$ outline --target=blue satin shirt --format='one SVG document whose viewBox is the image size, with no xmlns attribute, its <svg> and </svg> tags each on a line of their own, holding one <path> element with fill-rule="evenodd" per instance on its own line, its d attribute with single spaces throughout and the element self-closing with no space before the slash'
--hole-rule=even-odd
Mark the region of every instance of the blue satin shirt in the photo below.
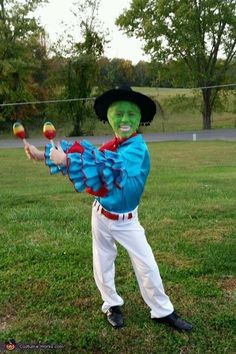
<svg viewBox="0 0 236 354">
<path fill-rule="evenodd" d="M 105 196 L 96 196 L 96 198 L 103 207 L 110 212 L 121 213 L 126 213 L 135 209 L 138 205 L 145 186 L 146 180 L 150 170 L 150 159 L 147 146 L 143 139 L 141 133 L 126 140 L 118 146 L 117 151 L 111 151 L 107 150 L 101 151 L 93 145 L 86 141 L 79 142 L 84 149 L 84 153 L 72 152 L 68 152 L 67 156 L 68 166 L 62 166 L 58 168 L 50 159 L 50 149 L 52 145 L 48 144 L 45 149 L 45 162 L 50 168 L 52 174 L 59 172 L 68 175 L 76 190 L 79 192 L 91 187 L 94 192 L 99 191 L 102 186 L 106 187 L 107 192 Z M 65 152 L 73 145 L 62 140 L 61 145 Z"/>
</svg>

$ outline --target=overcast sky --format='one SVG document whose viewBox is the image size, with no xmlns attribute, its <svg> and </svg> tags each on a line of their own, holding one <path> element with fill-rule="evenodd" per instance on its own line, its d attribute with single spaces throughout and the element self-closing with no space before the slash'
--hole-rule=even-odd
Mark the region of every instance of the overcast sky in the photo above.
<svg viewBox="0 0 236 354">
<path fill-rule="evenodd" d="M 100 19 L 104 24 L 104 28 L 108 28 L 110 33 L 109 39 L 111 40 L 105 51 L 105 55 L 110 58 L 116 57 L 120 58 L 129 59 L 135 64 L 140 60 L 148 60 L 148 57 L 143 54 L 141 42 L 134 38 L 129 38 L 122 33 L 115 25 L 115 19 L 121 14 L 123 9 L 129 7 L 130 0 L 101 0 L 99 15 Z M 41 18 L 41 23 L 49 34 L 50 39 L 55 42 L 59 34 L 63 32 L 63 29 L 61 25 L 61 21 L 69 25 L 75 23 L 75 18 L 71 12 L 75 0 L 50 0 L 48 4 L 45 5 L 37 11 L 37 15 Z"/>
</svg>

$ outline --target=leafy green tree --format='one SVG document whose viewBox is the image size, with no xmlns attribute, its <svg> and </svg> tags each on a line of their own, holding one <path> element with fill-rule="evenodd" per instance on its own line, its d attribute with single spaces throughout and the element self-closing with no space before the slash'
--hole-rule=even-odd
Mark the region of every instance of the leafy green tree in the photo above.
<svg viewBox="0 0 236 354">
<path fill-rule="evenodd" d="M 44 51 L 44 46 L 43 41 L 44 35 L 44 31 L 33 14 L 39 5 L 47 2 L 47 0 L 32 0 L 28 1 L 6 0 L 0 0 L 0 103 L 9 102 L 30 101 L 35 99 L 37 92 L 32 75 L 34 71 L 39 65 L 39 51 Z M 25 117 L 30 114 L 35 113 L 35 108 L 30 106 L 10 107 L 0 108 L 0 119 L 2 122 Z"/>
<path fill-rule="evenodd" d="M 92 94 L 92 90 L 94 86 L 97 72 L 97 64 L 95 58 L 91 55 L 82 54 L 74 59 L 70 59 L 68 64 L 67 71 L 68 76 L 66 81 L 65 92 L 65 98 L 72 98 L 76 97 L 81 98 L 90 98 Z M 72 136 L 84 135 L 83 126 L 87 119 L 93 119 L 93 111 L 91 105 L 91 101 L 83 100 L 72 102 L 65 105 L 67 115 L 72 119 L 73 129 L 70 134 Z"/>
<path fill-rule="evenodd" d="M 148 63 L 144 61 L 139 61 L 134 67 L 134 77 L 133 82 L 134 80 L 134 85 L 139 86 L 150 86 L 149 82 L 148 69 Z"/>
<path fill-rule="evenodd" d="M 110 61 L 109 72 L 110 79 L 112 86 L 132 85 L 134 81 L 134 69 L 131 61 L 119 58 L 114 58 Z"/>
<path fill-rule="evenodd" d="M 166 62 L 167 63 L 157 62 L 151 63 L 151 66 L 153 66 L 153 77 L 157 76 L 156 77 L 156 81 L 158 86 L 161 87 L 187 87 L 185 86 L 189 84 L 189 74 L 187 70 L 185 69 L 185 65 L 182 59 L 175 60 L 173 59 Z M 156 72 L 154 71 L 156 66 Z"/>
<path fill-rule="evenodd" d="M 152 58 L 160 62 L 167 62 L 173 59 L 181 59 L 185 64 L 185 68 L 188 72 L 189 82 L 195 86 L 202 87 L 218 85 L 224 82 L 226 74 L 236 53 L 236 0 L 170 0 L 166 1 L 160 0 L 132 0 L 130 8 L 120 15 L 116 22 L 128 35 L 142 38 L 145 43 L 145 52 L 151 54 Z M 203 124 L 203 129 L 211 129 L 211 115 L 217 95 L 219 89 L 209 89 L 202 89 L 203 106 L 202 108 Z M 218 59 L 220 55 L 224 57 L 224 65 L 218 66 Z"/>
<path fill-rule="evenodd" d="M 108 59 L 107 57 L 103 57 L 98 60 L 99 70 L 99 86 L 102 90 L 113 87 L 117 86 L 126 85 L 136 85 L 136 84 L 141 86 L 140 81 L 138 84 L 139 76 L 136 81 L 134 68 L 135 68 L 130 60 L 127 60 L 119 58 Z"/>
<path fill-rule="evenodd" d="M 74 4 L 75 8 L 73 12 L 76 18 L 80 22 L 78 35 L 82 38 L 78 43 L 71 37 L 71 43 L 70 56 L 68 62 L 67 71 L 64 89 L 62 93 L 64 98 L 89 98 L 96 93 L 93 89 L 97 86 L 98 80 L 98 61 L 104 51 L 104 47 L 107 42 L 106 38 L 106 34 L 101 31 L 101 25 L 97 18 L 97 14 L 100 6 L 100 0 L 79 0 Z M 83 126 L 87 118 L 92 119 L 94 115 L 91 105 L 84 100 L 74 102 L 61 106 L 63 111 L 73 123 L 73 129 L 70 135 L 83 135 Z"/>
<path fill-rule="evenodd" d="M 110 61 L 111 60 L 104 56 L 98 59 L 98 85 L 103 91 L 107 88 L 111 87 L 113 85 L 112 82 L 110 72 L 110 65 L 111 67 Z"/>
</svg>

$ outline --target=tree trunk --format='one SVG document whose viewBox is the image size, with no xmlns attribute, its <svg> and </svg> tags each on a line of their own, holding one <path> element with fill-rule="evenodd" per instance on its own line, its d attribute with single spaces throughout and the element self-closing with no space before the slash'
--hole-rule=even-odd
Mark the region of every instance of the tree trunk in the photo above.
<svg viewBox="0 0 236 354">
<path fill-rule="evenodd" d="M 211 117 L 212 113 L 211 94 L 211 89 L 204 89 L 202 90 L 203 102 L 203 108 L 202 112 L 203 122 L 202 127 L 204 130 L 207 129 L 211 129 L 211 121 L 212 123 Z"/>
<path fill-rule="evenodd" d="M 70 136 L 81 136 L 83 135 L 82 126 L 84 115 L 84 111 L 83 107 L 80 102 L 76 105 L 80 106 L 80 108 L 77 108 L 73 115 L 74 116 L 73 121 L 73 129 L 71 133 L 70 132 Z"/>
<path fill-rule="evenodd" d="M 71 133 L 68 135 L 73 136 L 82 136 L 83 134 L 82 130 L 82 126 L 81 122 L 80 117 L 79 118 L 78 115 L 74 121 L 73 125 L 73 129 Z"/>
</svg>

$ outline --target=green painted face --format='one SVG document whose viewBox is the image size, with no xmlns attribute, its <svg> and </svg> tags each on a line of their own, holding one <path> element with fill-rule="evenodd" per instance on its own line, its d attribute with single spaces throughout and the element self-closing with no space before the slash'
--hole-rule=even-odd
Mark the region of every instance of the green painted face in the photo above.
<svg viewBox="0 0 236 354">
<path fill-rule="evenodd" d="M 141 118 L 141 111 L 137 105 L 129 101 L 117 101 L 110 105 L 107 112 L 108 120 L 112 128 L 116 135 L 120 138 L 128 138 L 137 131 Z"/>
</svg>

